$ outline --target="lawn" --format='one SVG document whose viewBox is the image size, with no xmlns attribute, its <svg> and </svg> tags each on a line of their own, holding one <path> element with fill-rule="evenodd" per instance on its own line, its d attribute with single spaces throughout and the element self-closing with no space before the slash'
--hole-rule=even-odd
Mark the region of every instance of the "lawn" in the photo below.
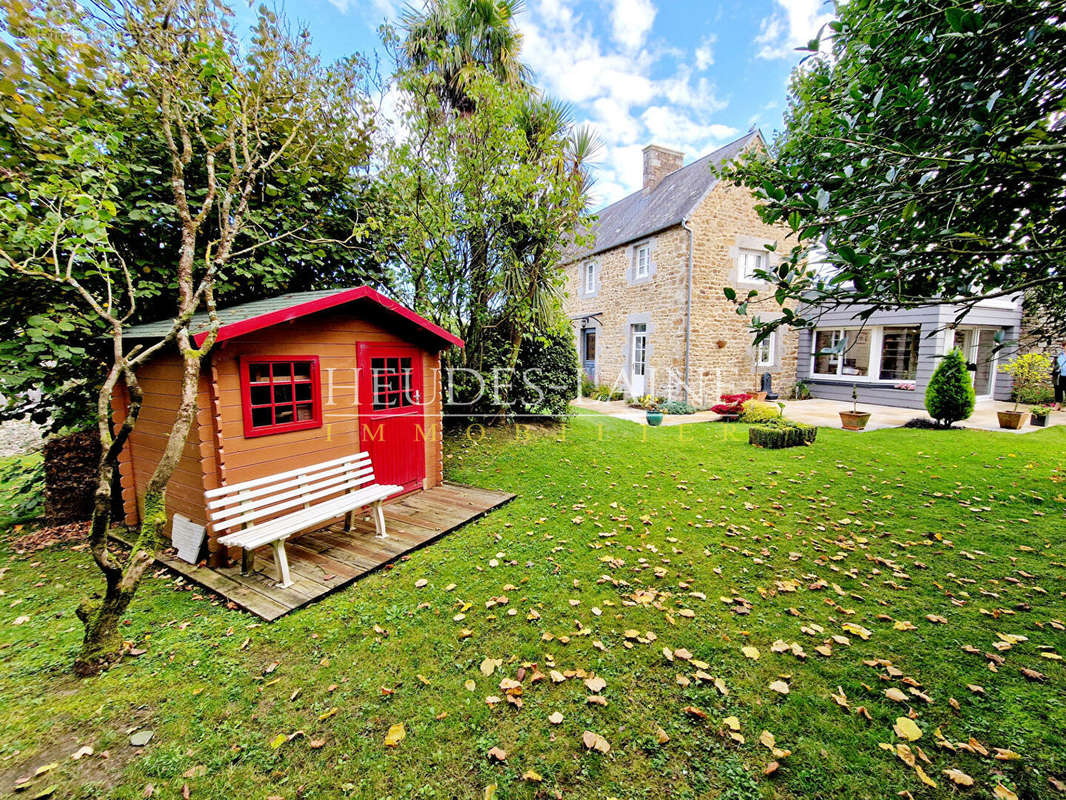
<svg viewBox="0 0 1066 800">
<path fill-rule="evenodd" d="M 147 580 L 128 619 L 128 638 L 141 653 L 96 679 L 78 680 L 67 669 L 80 637 L 75 598 L 100 582 L 84 549 L 66 546 L 23 555 L 0 549 L 0 658 L 0 794 L 44 766 L 22 797 L 55 786 L 57 796 L 127 798 L 158 797 L 315 798 L 779 798 L 993 797 L 1058 798 L 1066 775 L 1066 533 L 1066 428 L 1020 436 L 968 431 L 889 430 L 858 434 L 823 429 L 814 447 L 775 452 L 749 448 L 744 425 L 652 429 L 591 415 L 564 428 L 453 439 L 446 450 L 449 479 L 520 494 L 510 505 L 315 605 L 266 626 L 160 571 Z M 405 739 L 386 748 L 389 727 L 403 723 Z M 130 746 L 131 731 L 153 732 L 147 746 Z"/>
</svg>

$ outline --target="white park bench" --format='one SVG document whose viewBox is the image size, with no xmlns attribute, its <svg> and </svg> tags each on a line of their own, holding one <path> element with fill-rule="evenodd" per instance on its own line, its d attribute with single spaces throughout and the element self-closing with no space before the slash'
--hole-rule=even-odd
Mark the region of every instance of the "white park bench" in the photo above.
<svg viewBox="0 0 1066 800">
<path fill-rule="evenodd" d="M 284 543 L 289 536 L 346 515 L 346 530 L 352 531 L 357 510 L 371 505 L 378 538 L 387 538 L 382 502 L 400 490 L 402 486 L 376 484 L 369 453 L 362 452 L 325 462 L 207 491 L 205 495 L 209 523 L 223 546 L 242 547 L 242 573 L 247 574 L 254 564 L 254 550 L 267 544 L 273 548 L 280 586 L 289 587 L 291 581 Z M 240 529 L 232 533 L 224 532 L 235 528 Z"/>
</svg>

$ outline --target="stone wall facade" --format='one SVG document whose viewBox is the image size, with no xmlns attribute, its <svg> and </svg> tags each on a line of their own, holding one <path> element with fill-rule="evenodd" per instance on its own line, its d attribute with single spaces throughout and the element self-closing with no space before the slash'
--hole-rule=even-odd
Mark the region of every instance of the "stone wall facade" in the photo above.
<svg viewBox="0 0 1066 800">
<path fill-rule="evenodd" d="M 580 357 L 584 358 L 582 328 L 596 329 L 594 382 L 615 387 L 630 396 L 636 393 L 631 371 L 634 325 L 645 324 L 647 336 L 647 368 L 643 393 L 687 401 L 702 408 L 716 403 L 721 394 L 757 390 L 762 372 L 772 374 L 774 390 L 784 397 L 796 380 L 797 335 L 784 329 L 774 334 L 772 364 L 758 367 L 749 320 L 736 314 L 733 305 L 724 298 L 723 287 L 734 286 L 740 295 L 761 286 L 743 281 L 739 261 L 742 251 L 763 251 L 765 244 L 776 243 L 781 251 L 792 247 L 785 229 L 766 225 L 755 212 L 753 199 L 746 189 L 721 182 L 711 189 L 692 214 L 689 223 L 693 233 L 693 280 L 689 379 L 685 387 L 685 325 L 689 232 L 679 224 L 651 236 L 565 265 L 568 286 L 564 309 L 574 323 Z M 644 245 L 651 247 L 649 277 L 636 278 L 637 250 Z M 771 299 L 757 313 L 766 319 L 779 311 Z M 590 291 L 586 291 L 586 267 L 593 263 L 594 277 Z"/>
</svg>

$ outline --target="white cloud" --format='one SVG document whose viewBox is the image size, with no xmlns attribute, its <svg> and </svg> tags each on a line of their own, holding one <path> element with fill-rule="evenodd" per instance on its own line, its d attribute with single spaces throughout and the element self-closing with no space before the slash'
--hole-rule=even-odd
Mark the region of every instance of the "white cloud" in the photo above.
<svg viewBox="0 0 1066 800">
<path fill-rule="evenodd" d="M 697 70 L 702 72 L 706 70 L 714 64 L 714 46 L 718 40 L 716 34 L 709 34 L 703 38 L 694 53 L 694 58 Z"/>
<path fill-rule="evenodd" d="M 624 47 L 630 50 L 637 50 L 642 46 L 651 30 L 656 13 L 656 9 L 651 0 L 612 0 L 611 21 L 613 36 L 616 41 Z"/>
<path fill-rule="evenodd" d="M 642 147 L 653 142 L 682 149 L 691 158 L 702 156 L 738 132 L 714 119 L 727 106 L 706 71 L 713 63 L 714 35 L 705 37 L 700 44 L 702 54 L 648 42 L 656 11 L 650 0 L 611 0 L 606 13 L 610 28 L 604 31 L 604 20 L 592 11 L 580 11 L 575 0 L 529 0 L 526 11 L 517 18 L 523 37 L 522 56 L 548 93 L 575 106 L 575 122 L 593 127 L 605 146 L 595 169 L 594 201 L 610 203 L 639 188 L 642 180 Z"/>
<path fill-rule="evenodd" d="M 757 58 L 768 59 L 789 58 L 796 56 L 795 49 L 806 44 L 817 35 L 821 27 L 833 18 L 832 7 L 824 0 L 774 0 L 778 7 L 772 14 L 762 20 L 759 34 L 755 40 Z"/>
</svg>

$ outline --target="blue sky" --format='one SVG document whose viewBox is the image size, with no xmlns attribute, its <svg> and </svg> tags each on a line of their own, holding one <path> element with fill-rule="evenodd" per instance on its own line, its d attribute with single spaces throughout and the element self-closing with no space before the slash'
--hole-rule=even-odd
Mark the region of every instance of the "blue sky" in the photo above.
<svg viewBox="0 0 1066 800">
<path fill-rule="evenodd" d="M 535 70 L 539 87 L 573 106 L 576 121 L 594 126 L 604 144 L 595 168 L 594 200 L 597 206 L 619 199 L 641 186 L 641 147 L 652 142 L 684 151 L 687 163 L 758 125 L 767 135 L 780 126 L 789 71 L 802 57 L 793 48 L 808 41 L 829 18 L 831 5 L 819 0 L 527 0 L 518 21 L 524 38 L 522 59 Z M 330 59 L 356 51 L 368 53 L 380 48 L 376 29 L 386 19 L 396 19 L 403 0 L 287 0 L 283 6 L 290 19 L 307 26 L 323 56 Z"/>
</svg>

